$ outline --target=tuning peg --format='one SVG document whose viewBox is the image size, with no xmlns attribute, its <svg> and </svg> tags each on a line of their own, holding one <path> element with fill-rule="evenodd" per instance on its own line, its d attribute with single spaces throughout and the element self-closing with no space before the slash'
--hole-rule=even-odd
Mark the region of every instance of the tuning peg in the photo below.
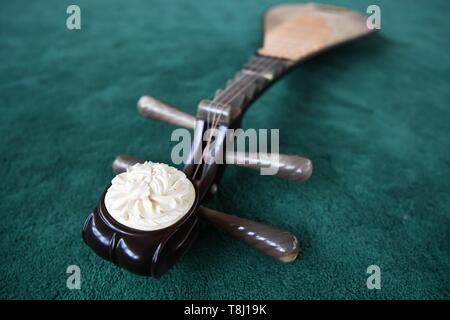
<svg viewBox="0 0 450 320">
<path fill-rule="evenodd" d="M 201 206 L 198 209 L 202 217 L 206 218 L 209 222 L 218 228 L 222 229 L 237 239 L 245 243 L 271 257 L 283 262 L 291 262 L 295 260 L 299 252 L 299 244 L 297 238 L 288 231 L 277 229 L 271 226 L 232 215 L 227 214 Z"/>
<path fill-rule="evenodd" d="M 231 215 L 227 214 L 201 206 L 198 211 L 199 215 L 207 220 L 215 226 L 227 232 L 237 239 L 242 241 L 252 247 L 273 258 L 282 262 L 291 262 L 295 260 L 299 252 L 299 246 L 297 238 L 288 231 L 277 229 L 272 226 Z M 138 163 L 142 163 L 142 160 L 126 155 L 117 156 L 112 165 L 113 171 L 117 174 L 124 172 L 128 167 Z"/>
<path fill-rule="evenodd" d="M 235 164 L 240 166 L 257 170 L 268 167 L 277 168 L 276 176 L 291 180 L 300 181 L 305 181 L 312 175 L 312 163 L 310 159 L 301 156 L 281 154 L 251 153 L 238 152 L 232 153 L 228 152 L 226 156 L 226 162 L 230 164 Z M 138 100 L 138 109 L 140 114 L 147 118 L 167 122 L 171 124 L 191 129 L 195 127 L 196 118 L 152 97 L 144 96 Z"/>
<path fill-rule="evenodd" d="M 171 124 L 190 129 L 195 129 L 196 118 L 171 106 L 161 101 L 149 96 L 144 96 L 139 99 L 137 104 L 138 112 L 143 116 L 147 118 L 170 123 Z"/>
<path fill-rule="evenodd" d="M 227 152 L 226 159 L 227 164 L 235 164 L 239 166 L 257 170 L 270 167 L 277 169 L 275 176 L 290 180 L 301 181 L 306 181 L 311 176 L 313 168 L 312 162 L 310 159 L 303 157 L 294 155 L 278 154 L 256 153 L 234 152 L 236 153 Z"/>
</svg>

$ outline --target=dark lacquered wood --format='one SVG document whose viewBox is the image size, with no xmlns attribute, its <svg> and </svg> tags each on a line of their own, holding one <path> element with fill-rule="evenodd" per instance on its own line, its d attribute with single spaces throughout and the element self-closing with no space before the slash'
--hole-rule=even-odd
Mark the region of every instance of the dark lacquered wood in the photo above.
<svg viewBox="0 0 450 320">
<path fill-rule="evenodd" d="M 263 168 L 272 168 L 273 172 L 276 172 L 274 176 L 290 180 L 303 182 L 309 179 L 313 170 L 313 166 L 311 160 L 305 157 L 282 154 L 251 153 L 239 152 L 231 153 L 233 152 L 228 152 L 226 157 L 227 163 L 232 163 L 244 167 L 259 171 Z"/>
<path fill-rule="evenodd" d="M 106 190 L 101 196 L 96 207 L 88 217 L 83 227 L 82 234 L 83 240 L 101 257 L 112 262 L 117 265 L 139 275 L 158 277 L 165 273 L 188 249 L 198 234 L 198 217 L 196 213 L 198 205 L 198 191 L 195 186 L 196 194 L 196 199 L 192 208 L 186 215 L 174 224 L 168 227 L 162 229 L 151 231 L 145 231 L 133 229 L 121 224 L 111 217 L 106 208 L 104 201 Z"/>
<path fill-rule="evenodd" d="M 199 215 L 207 220 L 218 228 L 224 230 L 229 233 L 237 239 L 260 251 L 265 254 L 283 262 L 291 262 L 297 257 L 299 249 L 299 245 L 296 237 L 287 231 L 278 229 L 266 224 L 261 223 L 242 218 L 200 206 L 198 212 Z M 117 174 L 125 172 L 127 168 L 137 163 L 142 163 L 145 161 L 126 155 L 118 155 L 112 165 L 113 170 Z"/>
<path fill-rule="evenodd" d="M 144 117 L 154 119 L 160 121 L 167 122 L 172 124 L 177 125 L 191 129 L 195 129 L 195 119 L 189 115 L 167 104 L 152 97 L 148 96 L 144 96 L 139 99 L 137 106 L 138 112 Z"/>
<path fill-rule="evenodd" d="M 234 237 L 267 255 L 282 262 L 292 262 L 298 256 L 299 250 L 299 244 L 297 239 L 294 235 L 287 231 L 274 228 L 271 226 L 232 215 L 227 214 L 201 206 L 199 208 L 199 214 L 220 229 L 225 230 Z"/>
</svg>

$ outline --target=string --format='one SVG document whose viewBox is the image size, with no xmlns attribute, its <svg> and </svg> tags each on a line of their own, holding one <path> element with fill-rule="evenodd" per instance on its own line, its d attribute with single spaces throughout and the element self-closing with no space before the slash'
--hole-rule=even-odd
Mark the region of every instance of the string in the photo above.
<svg viewBox="0 0 450 320">
<path fill-rule="evenodd" d="M 234 88 L 232 88 L 237 86 L 239 82 L 235 81 L 229 87 L 224 89 L 224 91 L 220 92 L 218 96 L 214 97 L 213 102 L 214 102 L 219 99 L 224 95 L 229 95 L 233 92 Z M 216 122 L 217 113 L 213 114 L 213 119 L 212 123 L 210 123 L 208 118 L 208 129 L 212 128 L 211 127 L 211 124 L 213 124 Z M 256 68 L 264 64 L 264 57 L 263 59 L 257 62 L 253 67 Z M 221 111 L 225 108 L 228 101 L 223 102 L 223 104 L 224 104 L 220 110 Z M 244 77 L 249 77 L 249 75 L 244 75 L 238 80 L 242 80 L 241 81 L 246 78 Z M 208 140 L 209 142 L 212 137 L 212 133 L 210 137 Z M 230 102 L 233 98 L 234 100 L 234 96 L 229 100 Z M 257 75 L 252 75 L 255 76 Z"/>
<path fill-rule="evenodd" d="M 208 129 L 212 129 L 208 140 L 207 144 L 203 150 L 201 158 L 199 164 L 197 164 L 193 177 L 195 177 L 202 162 L 209 150 L 211 143 L 213 130 L 217 129 L 220 118 L 221 117 L 214 114 L 212 124 L 212 128 L 208 125 Z M 221 112 L 225 108 L 230 101 L 231 101 L 251 85 L 254 83 L 250 82 L 238 90 L 232 97 L 221 103 L 222 105 L 218 112 Z M 266 69 L 254 70 L 259 73 L 263 71 L 269 71 L 271 66 L 277 62 L 277 60 L 272 60 L 265 64 Z M 258 75 L 247 75 L 247 77 L 254 78 L 260 77 Z M 259 65 L 259 64 L 263 65 L 267 61 L 262 60 L 261 62 L 256 64 L 255 67 Z M 233 83 L 228 89 L 238 84 L 238 82 Z M 231 94 L 232 90 L 227 92 L 227 94 Z M 244 76 L 240 79 L 242 79 L 246 76 Z"/>
<path fill-rule="evenodd" d="M 204 149 L 203 148 L 202 156 L 199 163 L 197 165 L 193 177 L 195 177 L 202 162 L 205 157 L 209 152 L 210 149 L 213 132 L 217 127 L 221 116 L 218 115 L 227 105 L 232 100 L 250 85 L 253 83 L 249 81 L 249 83 L 239 90 L 230 98 L 224 101 L 220 109 L 217 110 L 220 111 L 214 114 L 212 122 L 209 122 L 209 112 L 207 118 L 208 127 L 207 127 L 210 131 L 210 135 L 208 139 L 208 142 Z M 213 102 L 218 99 L 224 96 L 233 94 L 234 87 L 240 83 L 237 81 L 227 88 L 216 97 Z M 274 61 L 269 61 L 269 63 L 263 59 L 254 64 L 255 72 L 262 65 L 267 64 L 264 66 L 268 66 L 274 63 Z M 239 79 L 242 80 L 246 78 L 258 77 L 258 75 L 245 75 Z M 262 68 L 259 72 L 263 70 Z"/>
<path fill-rule="evenodd" d="M 212 123 L 209 122 L 209 111 L 207 114 L 207 127 L 210 132 L 207 144 L 203 150 L 201 159 L 197 165 L 193 175 L 195 177 L 206 154 L 208 154 L 212 139 L 213 131 L 217 129 L 220 118 L 219 114 L 226 108 L 229 102 L 230 102 L 240 94 L 245 91 L 248 87 L 254 84 L 252 81 L 249 82 L 237 91 L 234 95 L 227 99 L 223 102 L 220 102 L 221 106 L 218 113 L 213 115 Z M 273 66 L 278 60 L 269 60 L 268 64 L 264 59 L 263 59 L 254 66 L 255 70 L 254 71 L 258 73 L 269 71 L 271 66 Z M 218 96 L 214 98 L 213 102 L 223 96 L 231 95 L 234 89 L 233 87 L 238 85 L 239 81 L 235 81 L 232 85 L 221 92 Z M 238 80 L 242 80 L 246 77 L 250 78 L 248 80 L 254 80 L 251 78 L 257 78 L 261 75 L 256 74 L 254 75 L 245 75 Z M 266 69 L 257 70 L 261 65 Z"/>
</svg>

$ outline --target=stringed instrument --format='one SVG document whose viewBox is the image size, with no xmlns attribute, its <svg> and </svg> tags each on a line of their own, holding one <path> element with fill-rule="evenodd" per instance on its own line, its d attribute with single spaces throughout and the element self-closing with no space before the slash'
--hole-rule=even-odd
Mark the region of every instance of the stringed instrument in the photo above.
<svg viewBox="0 0 450 320">
<path fill-rule="evenodd" d="M 142 97 L 138 103 L 138 111 L 143 117 L 163 121 L 194 130 L 191 151 L 187 159 L 184 172 L 196 187 L 196 199 L 193 206 L 183 219 L 173 225 L 161 230 L 151 231 L 134 230 L 118 223 L 108 214 L 104 202 L 105 193 L 101 196 L 97 206 L 87 219 L 83 228 L 83 239 L 98 255 L 134 273 L 157 277 L 163 274 L 186 252 L 198 233 L 198 219 L 202 218 L 267 255 L 284 262 L 294 261 L 299 253 L 299 243 L 296 237 L 288 231 L 277 229 L 268 225 L 213 210 L 204 206 L 208 195 L 215 193 L 225 165 L 211 161 L 195 162 L 195 155 L 200 154 L 203 160 L 225 153 L 227 162 L 238 159 L 241 166 L 256 169 L 269 165 L 279 168 L 277 176 L 298 181 L 306 181 L 312 173 L 312 162 L 305 157 L 282 154 L 275 158 L 267 154 L 248 153 L 225 149 L 226 133 L 228 129 L 240 128 L 242 119 L 247 109 L 267 88 L 287 72 L 304 61 L 328 49 L 368 35 L 373 32 L 366 25 L 367 16 L 338 7 L 314 4 L 289 4 L 272 7 L 265 13 L 263 21 L 263 39 L 261 48 L 224 88 L 218 90 L 212 100 L 201 100 L 195 118 L 165 103 L 148 96 Z M 133 157 L 121 155 L 112 163 L 115 173 L 124 172 L 129 166 L 142 161 Z M 214 129 L 218 132 L 213 141 L 203 141 L 204 132 L 209 129 Z"/>
</svg>

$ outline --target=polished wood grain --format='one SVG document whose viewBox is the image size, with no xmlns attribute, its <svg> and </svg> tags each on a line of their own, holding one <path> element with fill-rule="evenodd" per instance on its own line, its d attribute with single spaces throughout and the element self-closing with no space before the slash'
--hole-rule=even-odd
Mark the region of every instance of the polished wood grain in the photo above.
<svg viewBox="0 0 450 320">
<path fill-rule="evenodd" d="M 275 6 L 265 14 L 264 21 L 264 33 L 263 46 L 257 51 L 260 55 L 285 59 L 297 62 L 301 61 L 327 49 L 335 46 L 361 37 L 369 34 L 373 31 L 368 29 L 366 25 L 367 16 L 348 10 L 331 6 L 312 4 L 301 5 L 297 4 Z"/>
</svg>

